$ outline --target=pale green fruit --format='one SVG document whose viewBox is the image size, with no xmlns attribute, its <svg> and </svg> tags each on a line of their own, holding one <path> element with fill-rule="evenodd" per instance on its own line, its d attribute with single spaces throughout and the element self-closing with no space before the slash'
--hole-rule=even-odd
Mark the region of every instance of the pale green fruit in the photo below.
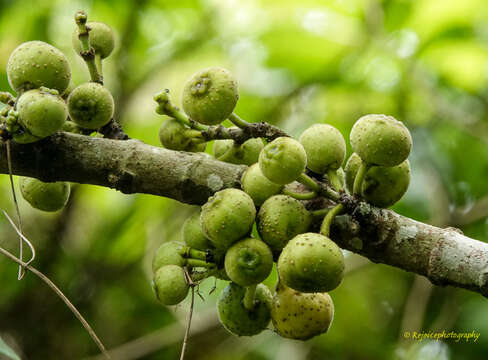
<svg viewBox="0 0 488 360">
<path fill-rule="evenodd" d="M 49 92 L 39 89 L 35 89 L 26 92 L 21 95 L 17 104 L 17 110 L 19 115 L 18 119 L 20 124 L 32 135 L 39 138 L 43 138 L 51 135 L 60 130 L 65 122 L 68 115 L 66 104 L 62 98 Z"/>
<path fill-rule="evenodd" d="M 399 165 L 391 167 L 375 166 L 371 168 L 367 171 L 362 184 L 360 194 L 362 198 L 372 205 L 383 208 L 387 208 L 393 205 L 400 200 L 407 190 L 410 182 L 410 175 L 411 173 L 409 161 L 407 159 Z M 348 189 L 352 192 L 355 177 L 361 164 L 361 160 L 357 154 L 353 153 L 346 164 L 346 180 Z"/>
<path fill-rule="evenodd" d="M 182 267 L 175 265 L 167 265 L 159 268 L 155 273 L 153 283 L 153 287 L 157 297 L 160 302 L 165 305 L 176 305 L 185 299 L 189 291 L 189 287 Z"/>
<path fill-rule="evenodd" d="M 205 151 L 206 143 L 196 144 L 191 141 L 192 137 L 188 136 L 188 132 L 191 131 L 189 128 L 182 124 L 178 121 L 174 119 L 170 119 L 163 122 L 160 128 L 159 133 L 159 138 L 162 145 L 166 148 L 171 150 L 193 152 L 201 152 Z"/>
<path fill-rule="evenodd" d="M 186 83 L 183 90 L 182 99 L 183 110 L 188 114 L 191 119 L 206 125 L 215 125 L 220 123 L 229 117 L 233 112 L 239 98 L 237 84 L 231 73 L 225 69 L 218 67 L 212 67 L 200 71 L 193 75 Z"/>
<path fill-rule="evenodd" d="M 99 54 L 102 59 L 107 57 L 113 52 L 115 42 L 113 30 L 107 24 L 100 22 L 87 22 L 86 25 L 91 29 L 89 32 L 89 38 L 90 46 L 95 50 L 95 54 Z M 79 34 L 77 27 L 72 34 L 72 40 L 73 46 L 78 56 L 82 50 L 81 43 L 79 39 Z"/>
<path fill-rule="evenodd" d="M 282 190 L 283 186 L 272 182 L 266 177 L 262 173 L 257 163 L 250 166 L 245 172 L 242 177 L 241 182 L 241 186 L 244 191 L 252 198 L 256 206 L 260 206 L 269 198 L 274 195 L 279 193 Z"/>
<path fill-rule="evenodd" d="M 22 177 L 20 179 L 20 188 L 23 198 L 33 207 L 42 211 L 53 212 L 59 210 L 65 206 L 69 198 L 70 190 L 70 184 L 66 182 L 58 182 L 46 183 L 34 178 Z"/>
<path fill-rule="evenodd" d="M 225 156 L 225 160 L 224 158 L 223 161 L 235 164 L 251 165 L 257 163 L 260 153 L 264 146 L 263 141 L 259 138 L 251 138 L 242 144 L 238 146 L 234 153 L 230 156 Z M 216 140 L 214 143 L 213 150 L 214 156 L 218 159 L 229 151 L 234 145 L 234 140 Z"/>
<path fill-rule="evenodd" d="M 76 87 L 70 94 L 68 98 L 68 109 L 71 120 L 81 127 L 88 129 L 97 129 L 107 124 L 112 118 L 114 111 L 114 101 L 110 92 L 103 85 L 93 82 L 89 82 Z"/>
<path fill-rule="evenodd" d="M 203 205 L 200 217 L 200 224 L 205 235 L 212 243 L 216 247 L 222 249 L 226 249 L 238 240 L 244 237 L 250 232 L 255 219 L 256 211 L 252 199 L 243 191 L 236 189 L 226 189 L 216 193 L 214 196 L 210 197 L 207 203 Z"/>
<path fill-rule="evenodd" d="M 412 145 L 412 139 L 409 131 L 401 122 L 390 116 L 374 114 L 364 116 L 357 120 L 352 129 L 350 135 L 351 146 L 364 162 L 371 165 L 388 166 L 395 166 L 405 161 L 410 153 Z"/>
<path fill-rule="evenodd" d="M 280 283 L 272 300 L 271 315 L 272 322 L 276 332 L 282 337 L 299 340 L 307 340 L 316 336 L 327 332 L 333 320 L 334 314 L 334 306 L 331 297 L 326 293 L 302 293 L 287 287 Z"/>
<path fill-rule="evenodd" d="M 253 309 L 249 310 L 244 307 L 243 302 L 245 294 L 245 288 L 233 283 L 229 283 L 222 291 L 217 302 L 217 307 L 219 315 L 219 320 L 226 329 L 233 334 L 239 336 L 251 336 L 259 333 L 266 329 L 270 321 L 270 311 L 272 295 L 268 288 L 261 284 L 257 286 L 255 294 L 255 305 Z"/>
<path fill-rule="evenodd" d="M 307 155 L 307 167 L 316 173 L 323 174 L 330 170 L 336 170 L 340 168 L 345 159 L 346 147 L 345 141 L 339 130 L 332 126 L 327 124 L 315 124 L 304 131 L 298 140 L 303 146 Z"/>
<path fill-rule="evenodd" d="M 263 241 L 269 245 L 275 251 L 279 251 L 294 237 L 298 234 L 305 232 L 309 227 L 311 223 L 311 216 L 304 206 L 301 202 L 289 196 L 283 195 L 277 195 L 271 197 L 263 203 L 256 218 L 257 229 Z"/>
<path fill-rule="evenodd" d="M 195 213 L 187 219 L 183 225 L 182 232 L 184 242 L 190 247 L 199 250 L 204 251 L 213 248 L 212 244 L 207 238 L 203 232 L 201 228 L 200 221 L 200 213 Z"/>
<path fill-rule="evenodd" d="M 302 145 L 297 141 L 288 137 L 279 137 L 266 145 L 261 152 L 259 158 L 259 165 L 262 172 L 269 180 L 275 183 L 284 185 L 290 183 L 298 178 L 304 172 L 307 162 L 307 158 L 306 153 Z"/>
<path fill-rule="evenodd" d="M 232 281 L 242 286 L 247 286 L 257 284 L 266 279 L 272 270 L 273 260 L 273 256 L 270 248 L 262 240 L 251 238 L 246 238 L 239 241 L 229 248 L 225 256 L 225 267 L 226 273 Z"/>
<path fill-rule="evenodd" d="M 7 73 L 10 86 L 18 93 L 28 90 L 43 87 L 57 90 L 61 95 L 67 88 L 71 78 L 71 70 L 67 59 L 63 53 L 51 45 L 41 41 L 30 41 L 22 44 L 15 49 L 10 56 L 7 65 Z"/>
<path fill-rule="evenodd" d="M 157 250 L 154 256 L 152 264 L 152 269 L 154 273 L 160 268 L 167 265 L 175 265 L 183 267 L 186 263 L 186 259 L 182 255 L 182 250 L 185 244 L 175 241 L 170 241 L 162 244 Z"/>
<path fill-rule="evenodd" d="M 342 252 L 338 246 L 327 237 L 314 233 L 305 233 L 296 236 L 284 247 L 278 261 L 278 272 L 281 280 L 287 286 L 293 289 L 303 292 L 321 292 L 330 291 L 336 288 L 343 279 L 345 266 Z"/>
</svg>

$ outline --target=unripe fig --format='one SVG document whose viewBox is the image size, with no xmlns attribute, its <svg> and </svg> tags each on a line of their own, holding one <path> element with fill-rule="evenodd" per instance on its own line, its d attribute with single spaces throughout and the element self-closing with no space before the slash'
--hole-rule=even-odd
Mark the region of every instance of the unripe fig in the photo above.
<svg viewBox="0 0 488 360">
<path fill-rule="evenodd" d="M 174 119 L 168 119 L 162 123 L 159 132 L 159 137 L 160 141 L 164 147 L 171 150 L 193 152 L 200 152 L 205 151 L 206 143 L 196 144 L 191 141 L 193 139 L 187 133 L 192 130 L 190 129 L 178 121 Z"/>
<path fill-rule="evenodd" d="M 229 283 L 222 291 L 217 302 L 217 307 L 219 315 L 219 320 L 226 329 L 235 335 L 240 336 L 250 336 L 255 335 L 266 329 L 270 321 L 270 310 L 272 295 L 268 288 L 260 283 L 257 287 L 255 294 L 255 304 L 252 310 L 246 309 L 243 303 L 246 289 L 234 283 Z"/>
<path fill-rule="evenodd" d="M 183 240 L 186 244 L 188 246 L 195 249 L 203 251 L 213 248 L 212 244 L 207 238 L 204 234 L 201 228 L 200 223 L 200 213 L 195 213 L 187 219 L 183 225 L 182 232 L 183 236 Z"/>
<path fill-rule="evenodd" d="M 183 90 L 182 99 L 183 110 L 188 114 L 191 119 L 206 125 L 215 125 L 220 123 L 229 117 L 233 112 L 239 98 L 237 84 L 231 73 L 225 69 L 217 67 L 212 67 L 200 71 L 194 74 L 186 83 Z"/>
<path fill-rule="evenodd" d="M 279 283 L 272 300 L 271 317 L 276 332 L 281 336 L 287 338 L 301 340 L 307 340 L 313 337 L 327 332 L 333 320 L 334 314 L 334 306 L 331 297 L 326 293 L 302 293 L 287 287 Z"/>
<path fill-rule="evenodd" d="M 176 265 L 181 267 L 185 266 L 186 262 L 185 258 L 182 255 L 182 249 L 185 245 L 183 243 L 175 241 L 170 241 L 162 244 L 157 250 L 154 256 L 152 264 L 152 269 L 154 273 L 160 268 L 167 265 Z"/>
<path fill-rule="evenodd" d="M 339 285 L 344 275 L 344 258 L 342 252 L 338 246 L 328 238 L 320 234 L 312 233 L 305 233 L 296 236 L 284 247 L 278 261 L 278 271 L 281 281 L 287 286 L 293 289 L 306 293 L 331 291 Z"/>
<path fill-rule="evenodd" d="M 7 65 L 7 73 L 10 86 L 18 93 L 43 86 L 52 89 L 56 89 L 61 95 L 67 88 L 71 78 L 71 70 L 67 59 L 63 53 L 51 45 L 41 41 L 30 41 L 22 44 L 15 49 L 10 56 Z"/>
<path fill-rule="evenodd" d="M 242 177 L 241 182 L 241 186 L 244 191 L 252 198 L 256 206 L 260 206 L 269 198 L 274 195 L 279 193 L 282 189 L 282 185 L 271 182 L 268 178 L 263 175 L 259 167 L 259 164 L 253 164 L 246 170 Z"/>
<path fill-rule="evenodd" d="M 247 286 L 257 284 L 266 279 L 272 270 L 273 262 L 273 255 L 269 247 L 262 240 L 251 238 L 246 238 L 239 241 L 229 248 L 225 256 L 225 269 L 227 274 L 232 281 L 242 286 Z"/>
<path fill-rule="evenodd" d="M 158 269 L 154 274 L 153 287 L 157 297 L 160 302 L 165 305 L 176 305 L 185 299 L 189 291 L 189 287 L 182 267 L 175 265 L 167 265 Z"/>
<path fill-rule="evenodd" d="M 225 156 L 225 160 L 224 158 L 223 161 L 235 164 L 251 165 L 258 162 L 259 155 L 264 146 L 263 141 L 259 138 L 251 138 L 240 145 L 236 148 L 234 153 L 230 156 Z M 218 159 L 229 151 L 234 145 L 234 140 L 216 140 L 213 146 L 213 150 L 214 156 Z"/>
<path fill-rule="evenodd" d="M 401 122 L 390 116 L 374 114 L 366 115 L 357 120 L 352 129 L 350 135 L 351 146 L 364 162 L 371 165 L 388 166 L 393 166 L 398 165 L 407 159 L 412 146 L 412 139 L 409 131 Z"/>
<path fill-rule="evenodd" d="M 81 127 L 89 129 L 97 129 L 108 123 L 112 118 L 114 111 L 114 101 L 110 92 L 103 85 L 93 82 L 89 82 L 76 87 L 70 94 L 68 98 L 68 109 L 71 120 Z"/>
<path fill-rule="evenodd" d="M 306 153 L 302 145 L 297 141 L 288 137 L 279 137 L 266 145 L 261 152 L 259 158 L 259 165 L 262 172 L 269 180 L 278 184 L 287 184 L 297 179 L 304 171 L 307 163 Z"/>
<path fill-rule="evenodd" d="M 89 34 L 89 38 L 90 46 L 95 50 L 95 54 L 99 54 L 102 59 L 108 57 L 111 53 L 113 51 L 115 42 L 114 37 L 113 31 L 107 24 L 100 22 L 87 22 L 86 24 L 90 29 Z M 78 28 L 76 28 L 73 33 L 72 38 L 73 47 L 79 56 L 82 50 L 80 41 L 79 36 Z"/>
<path fill-rule="evenodd" d="M 69 198 L 70 190 L 70 184 L 66 182 L 58 182 L 46 183 L 34 178 L 22 177 L 20 179 L 20 188 L 23 198 L 33 207 L 37 209 L 49 212 L 53 212 L 59 210 L 65 206 Z"/>
<path fill-rule="evenodd" d="M 297 235 L 306 231 L 311 223 L 311 216 L 304 206 L 301 202 L 289 196 L 283 195 L 277 195 L 271 197 L 263 203 L 257 216 L 257 229 L 263 241 L 269 245 L 275 251 L 280 251 L 288 242 L 291 239 Z"/>
<path fill-rule="evenodd" d="M 252 199 L 243 191 L 236 189 L 226 189 L 216 193 L 214 196 L 210 197 L 208 201 L 202 208 L 200 218 L 200 223 L 205 236 L 210 239 L 214 246 L 221 249 L 228 249 L 233 243 L 247 235 L 250 231 L 254 222 L 256 211 Z"/>
<path fill-rule="evenodd" d="M 407 190 L 410 182 L 410 165 L 407 159 L 399 165 L 391 167 L 375 166 L 369 169 L 366 173 L 361 188 L 361 196 L 369 203 L 377 207 L 388 208 L 400 200 Z M 361 164 L 361 160 L 357 154 L 353 152 L 346 165 L 346 177 L 348 189 L 352 192 L 352 188 L 354 184 L 354 179 L 358 171 Z"/>
<path fill-rule="evenodd" d="M 21 95 L 17 103 L 18 119 L 20 124 L 32 135 L 39 138 L 43 138 L 51 135 L 61 129 L 68 115 L 67 108 L 65 103 L 62 98 L 49 92 L 39 89 L 34 89 L 26 92 Z"/>
<path fill-rule="evenodd" d="M 341 166 L 345 159 L 346 147 L 345 141 L 339 130 L 332 126 L 327 124 L 314 124 L 303 132 L 299 139 L 299 141 L 303 146 L 306 152 L 307 158 L 307 167 L 316 173 L 323 174 L 330 170 L 335 171 Z"/>
</svg>

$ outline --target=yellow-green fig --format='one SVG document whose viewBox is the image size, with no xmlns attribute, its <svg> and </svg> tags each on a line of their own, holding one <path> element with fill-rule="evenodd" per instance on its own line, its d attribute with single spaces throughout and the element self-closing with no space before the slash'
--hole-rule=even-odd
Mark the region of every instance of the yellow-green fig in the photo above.
<svg viewBox="0 0 488 360">
<path fill-rule="evenodd" d="M 66 182 L 56 182 L 46 183 L 34 178 L 22 177 L 20 179 L 20 188 L 23 198 L 33 207 L 42 211 L 53 212 L 59 210 L 65 206 L 69 198 L 70 190 L 70 184 Z"/>
<path fill-rule="evenodd" d="M 97 129 L 107 124 L 112 118 L 114 111 L 114 101 L 110 92 L 102 85 L 98 83 L 90 82 L 76 87 L 70 94 L 68 98 L 68 109 L 71 120 L 81 127 L 88 129 Z"/>
<path fill-rule="evenodd" d="M 278 194 L 282 190 L 283 186 L 272 182 L 266 177 L 262 173 L 259 167 L 258 163 L 252 165 L 246 170 L 241 179 L 241 186 L 244 191 L 252 198 L 256 206 L 261 206 L 266 200 L 272 196 Z"/>
<path fill-rule="evenodd" d="M 217 67 L 212 67 L 200 71 L 194 74 L 186 83 L 183 90 L 182 99 L 182 105 L 184 110 L 191 119 L 206 125 L 215 125 L 220 123 L 229 117 L 233 112 L 239 98 L 238 91 L 237 82 L 229 71 L 223 68 Z"/>
<path fill-rule="evenodd" d="M 158 299 L 163 305 L 176 305 L 185 299 L 189 291 L 189 286 L 187 282 L 183 268 L 176 265 L 167 265 L 159 268 L 154 275 L 153 288 Z"/>
<path fill-rule="evenodd" d="M 327 332 L 333 320 L 334 314 L 334 306 L 331 297 L 326 293 L 303 293 L 287 287 L 279 282 L 276 293 L 273 295 L 271 310 L 271 319 L 276 332 L 282 337 L 299 340 L 307 340 L 316 336 Z"/>
<path fill-rule="evenodd" d="M 18 93 L 28 90 L 43 87 L 57 90 L 61 95 L 67 88 L 71 78 L 71 70 L 66 57 L 60 50 L 51 45 L 41 41 L 30 41 L 22 44 L 15 49 L 10 56 L 7 65 L 7 74 L 9 83 L 14 90 Z"/>
</svg>

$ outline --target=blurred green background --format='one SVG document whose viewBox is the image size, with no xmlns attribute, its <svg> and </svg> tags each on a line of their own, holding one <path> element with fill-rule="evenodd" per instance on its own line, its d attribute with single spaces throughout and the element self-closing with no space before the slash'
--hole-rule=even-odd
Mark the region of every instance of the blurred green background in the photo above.
<svg viewBox="0 0 488 360">
<path fill-rule="evenodd" d="M 386 113 L 405 122 L 413 134 L 414 148 L 410 158 L 413 174 L 410 190 L 394 209 L 403 215 L 442 227 L 456 226 L 475 239 L 488 241 L 488 198 L 486 182 L 488 175 L 488 3 L 484 0 L 332 0 L 328 1 L 292 0 L 67 1 L 57 0 L 18 1 L 0 0 L 0 90 L 9 90 L 5 69 L 10 52 L 22 42 L 35 39 L 47 41 L 62 50 L 71 61 L 74 85 L 89 81 L 85 66 L 72 48 L 73 14 L 83 8 L 90 19 L 108 23 L 117 33 L 117 51 L 104 62 L 105 81 L 117 103 L 117 118 L 130 136 L 158 146 L 158 130 L 163 118 L 155 114 L 152 94 L 167 87 L 178 104 L 183 81 L 200 68 L 216 65 L 230 69 L 239 81 L 240 99 L 236 112 L 248 121 L 269 121 L 296 136 L 313 123 L 324 122 L 335 125 L 347 136 L 354 121 L 366 113 Z M 152 293 L 150 264 L 153 252 L 164 241 L 179 239 L 182 222 L 197 208 L 159 197 L 144 195 L 125 195 L 106 188 L 83 185 L 74 187 L 69 204 L 63 211 L 50 215 L 30 208 L 23 200 L 20 204 L 26 233 L 38 249 L 34 265 L 56 282 L 79 309 L 109 348 L 119 348 L 116 359 L 178 359 L 189 302 L 174 308 L 160 307 Z M 433 287 L 426 279 L 383 265 L 376 265 L 347 253 L 348 274 L 339 288 L 330 293 L 335 303 L 335 319 L 329 333 L 306 342 L 287 341 L 268 331 L 252 338 L 235 338 L 219 326 L 214 302 L 223 283 L 210 295 L 214 280 L 205 281 L 199 289 L 205 301 L 197 297 L 196 312 L 186 359 L 457 359 L 484 359 L 488 351 L 488 301 L 479 295 L 458 289 Z M 0 336 L 25 359 L 83 359 L 97 354 L 97 348 L 64 304 L 31 273 L 20 282 L 16 280 L 17 267 L 10 261 L 0 257 Z M 406 341 L 401 334 L 406 331 L 480 332 L 479 341 Z M 4 218 L 0 218 L 0 246 L 16 253 L 18 239 Z M 0 176 L 0 207 L 14 214 L 7 176 Z"/>
</svg>

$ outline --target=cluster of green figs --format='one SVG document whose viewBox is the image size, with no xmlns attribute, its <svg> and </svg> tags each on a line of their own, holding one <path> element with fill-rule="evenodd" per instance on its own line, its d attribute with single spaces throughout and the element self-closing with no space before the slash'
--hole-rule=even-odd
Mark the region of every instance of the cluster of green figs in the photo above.
<svg viewBox="0 0 488 360">
<path fill-rule="evenodd" d="M 7 93 L 1 93 L 6 106 L 0 109 L 0 122 L 4 125 L 13 141 L 23 144 L 36 142 L 59 131 L 80 132 L 84 129 L 95 130 L 107 124 L 112 118 L 114 110 L 114 102 L 110 91 L 99 82 L 87 82 L 73 88 L 71 84 L 71 68 L 65 55 L 56 47 L 41 41 L 30 41 L 22 44 L 13 51 L 9 58 L 6 69 L 9 83 L 18 96 L 14 97 Z M 46 183 L 33 178 L 21 178 L 20 187 L 23 197 L 35 208 L 45 211 L 56 211 L 64 207 L 69 198 L 70 184 L 65 182 Z M 88 22 L 90 44 L 94 51 L 94 55 L 100 68 L 103 59 L 110 55 L 114 48 L 114 36 L 110 26 L 100 22 Z M 79 55 L 82 51 L 77 29 L 73 34 L 73 47 Z"/>
<path fill-rule="evenodd" d="M 407 158 L 412 148 L 412 138 L 407 128 L 399 121 L 390 116 L 372 114 L 361 117 L 354 125 L 350 134 L 350 142 L 354 151 L 343 168 L 346 155 L 346 142 L 339 130 L 328 124 L 316 124 L 305 130 L 297 140 L 290 137 L 278 137 L 267 143 L 261 138 L 252 138 L 239 145 L 230 139 L 213 141 L 214 156 L 219 160 L 248 166 L 241 179 L 241 189 L 231 188 L 218 191 L 194 214 L 185 221 L 182 231 L 182 241 L 164 242 L 155 253 L 153 264 L 153 287 L 158 298 L 164 305 L 176 305 L 186 298 L 193 281 L 214 277 L 230 282 L 219 295 L 217 306 L 220 321 L 227 330 L 238 336 L 253 336 L 268 328 L 271 322 L 275 332 L 286 338 L 305 340 L 327 332 L 333 319 L 334 307 L 329 293 L 342 282 L 345 268 L 343 252 L 329 236 L 329 226 L 319 232 L 313 230 L 318 217 L 320 222 L 330 208 L 312 212 L 308 206 L 318 195 L 312 179 L 329 184 L 336 192 L 348 194 L 378 207 L 387 208 L 397 202 L 407 190 L 410 179 L 410 167 Z M 169 149 L 189 151 L 204 151 L 207 143 L 194 124 L 217 125 L 232 115 L 238 99 L 237 83 L 229 72 L 221 68 L 207 68 L 193 75 L 184 86 L 181 103 L 185 114 L 171 110 L 159 96 L 157 113 L 171 116 L 161 125 L 160 136 L 162 144 Z M 273 292 L 261 283 L 273 272 L 273 263 L 277 264 L 278 282 Z M 308 192 L 298 191 L 300 183 L 310 187 Z"/>
</svg>

